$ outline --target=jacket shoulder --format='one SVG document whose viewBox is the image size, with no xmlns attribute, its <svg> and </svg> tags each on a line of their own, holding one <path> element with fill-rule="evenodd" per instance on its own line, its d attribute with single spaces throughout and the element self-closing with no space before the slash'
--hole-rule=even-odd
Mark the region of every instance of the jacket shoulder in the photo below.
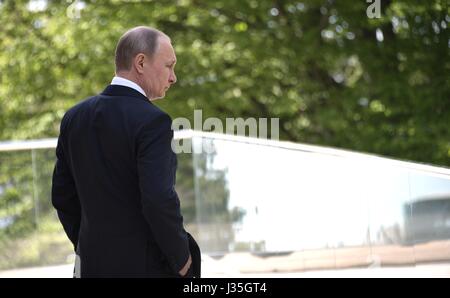
<svg viewBox="0 0 450 298">
<path fill-rule="evenodd" d="M 76 104 L 67 110 L 63 117 L 61 121 L 61 131 L 66 127 L 67 127 L 75 115 L 81 111 L 86 109 L 93 101 L 97 100 L 98 96 L 97 94 L 96 96 L 92 96 L 87 98 Z"/>
<path fill-rule="evenodd" d="M 171 126 L 172 122 L 171 117 L 167 113 L 156 106 L 153 103 L 142 101 L 135 108 L 134 115 L 136 116 L 136 120 L 139 122 L 140 126 L 167 125 Z"/>
</svg>

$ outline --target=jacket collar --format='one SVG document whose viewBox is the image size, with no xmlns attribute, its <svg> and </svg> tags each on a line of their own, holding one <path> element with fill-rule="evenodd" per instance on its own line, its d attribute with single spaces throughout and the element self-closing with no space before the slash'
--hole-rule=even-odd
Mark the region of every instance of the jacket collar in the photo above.
<svg viewBox="0 0 450 298">
<path fill-rule="evenodd" d="M 120 96 L 133 97 L 141 99 L 151 103 L 149 99 L 138 91 L 126 86 L 118 85 L 108 85 L 101 94 L 103 95 L 114 96 Z"/>
</svg>

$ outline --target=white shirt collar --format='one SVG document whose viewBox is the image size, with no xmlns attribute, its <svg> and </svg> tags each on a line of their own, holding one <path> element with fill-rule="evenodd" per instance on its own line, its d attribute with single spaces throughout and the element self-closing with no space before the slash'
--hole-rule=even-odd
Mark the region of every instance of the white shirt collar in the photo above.
<svg viewBox="0 0 450 298">
<path fill-rule="evenodd" d="M 139 92 L 145 96 L 147 97 L 147 96 L 144 90 L 138 85 L 134 82 L 124 78 L 117 76 L 115 76 L 112 80 L 111 85 L 119 85 L 128 87 L 133 89 Z"/>
</svg>

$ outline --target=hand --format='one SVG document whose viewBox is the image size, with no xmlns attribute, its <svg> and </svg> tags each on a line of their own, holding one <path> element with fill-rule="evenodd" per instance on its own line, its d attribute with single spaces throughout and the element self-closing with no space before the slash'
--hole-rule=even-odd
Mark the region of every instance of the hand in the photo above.
<svg viewBox="0 0 450 298">
<path fill-rule="evenodd" d="M 192 263 L 192 259 L 190 253 L 189 256 L 187 263 L 184 266 L 179 272 L 179 273 L 183 278 L 186 275 Z"/>
</svg>

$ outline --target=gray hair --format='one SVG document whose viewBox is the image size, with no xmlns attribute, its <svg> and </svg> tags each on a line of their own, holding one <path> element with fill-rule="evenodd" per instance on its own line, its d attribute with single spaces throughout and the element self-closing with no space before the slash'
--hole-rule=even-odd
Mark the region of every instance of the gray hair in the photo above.
<svg viewBox="0 0 450 298">
<path fill-rule="evenodd" d="M 117 45 L 115 53 L 115 63 L 116 71 L 127 70 L 131 69 L 133 59 L 137 54 L 142 53 L 148 55 L 151 59 L 157 51 L 159 47 L 159 43 L 158 39 L 163 36 L 168 37 L 164 33 L 154 28 L 144 26 L 140 26 L 131 29 L 121 36 Z"/>
</svg>

